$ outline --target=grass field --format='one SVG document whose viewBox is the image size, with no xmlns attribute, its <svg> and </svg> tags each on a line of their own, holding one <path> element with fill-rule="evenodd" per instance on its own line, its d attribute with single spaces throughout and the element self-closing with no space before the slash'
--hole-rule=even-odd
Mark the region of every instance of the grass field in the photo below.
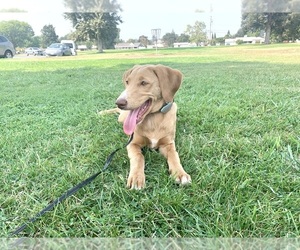
<svg viewBox="0 0 300 250">
<path fill-rule="evenodd" d="M 140 51 L 109 51 L 103 54 L 87 53 L 75 57 L 53 58 L 31 57 L 0 61 L 0 184 L 0 236 L 5 237 L 13 230 L 71 187 L 101 169 L 109 153 L 128 141 L 115 115 L 99 116 L 97 111 L 114 107 L 114 102 L 123 88 L 121 81 L 123 72 L 136 64 L 163 64 L 181 70 L 185 77 L 181 88 L 175 97 L 179 107 L 176 143 L 183 166 L 192 178 L 192 184 L 184 188 L 177 185 L 168 177 L 166 161 L 157 153 L 145 150 L 146 166 L 146 188 L 141 191 L 128 190 L 125 183 L 130 168 L 126 150 L 118 152 L 109 169 L 88 186 L 71 197 L 26 229 L 21 236 L 37 237 L 298 237 L 300 232 L 300 44 L 264 46 L 213 47 L 186 49 L 173 49 Z"/>
</svg>

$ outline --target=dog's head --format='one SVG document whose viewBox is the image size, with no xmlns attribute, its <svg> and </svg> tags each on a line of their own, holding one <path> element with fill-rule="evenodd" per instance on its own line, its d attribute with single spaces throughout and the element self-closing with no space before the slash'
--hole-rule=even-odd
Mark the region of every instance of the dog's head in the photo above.
<svg viewBox="0 0 300 250">
<path fill-rule="evenodd" d="M 137 65 L 124 73 L 123 78 L 123 82 L 125 86 L 125 90 L 121 94 L 116 101 L 117 106 L 121 109 L 126 110 L 131 110 L 124 124 L 124 130 L 127 134 L 131 134 L 134 130 L 135 126 L 142 121 L 150 113 L 158 112 L 164 104 L 167 103 L 173 102 L 174 96 L 181 84 L 182 78 L 181 72 L 166 66 L 160 65 Z"/>
</svg>

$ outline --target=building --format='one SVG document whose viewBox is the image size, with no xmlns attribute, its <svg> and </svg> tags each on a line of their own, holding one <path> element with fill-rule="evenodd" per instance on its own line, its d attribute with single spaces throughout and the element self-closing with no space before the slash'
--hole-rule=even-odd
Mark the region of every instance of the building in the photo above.
<svg viewBox="0 0 300 250">
<path fill-rule="evenodd" d="M 196 43 L 182 42 L 178 42 L 180 43 L 174 43 L 174 48 L 182 48 L 193 47 L 197 47 Z"/>
<path fill-rule="evenodd" d="M 119 43 L 115 45 L 115 49 L 144 49 L 146 48 L 143 44 L 139 43 Z"/>
<path fill-rule="evenodd" d="M 78 46 L 78 50 L 83 51 L 87 50 L 87 46 L 85 45 L 78 45 L 77 48 Z"/>
<path fill-rule="evenodd" d="M 245 44 L 259 44 L 264 43 L 265 39 L 261 37 L 253 37 L 243 36 L 245 37 L 240 37 L 225 39 L 225 45 L 236 45 L 240 43 Z"/>
</svg>

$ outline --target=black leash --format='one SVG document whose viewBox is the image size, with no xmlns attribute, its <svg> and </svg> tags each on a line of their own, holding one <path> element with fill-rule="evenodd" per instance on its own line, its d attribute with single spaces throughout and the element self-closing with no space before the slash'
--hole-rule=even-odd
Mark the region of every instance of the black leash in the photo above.
<svg viewBox="0 0 300 250">
<path fill-rule="evenodd" d="M 58 198 L 49 204 L 49 205 L 39 212 L 33 217 L 12 232 L 10 233 L 9 237 L 11 237 L 15 236 L 24 230 L 28 225 L 29 224 L 34 222 L 39 218 L 45 214 L 47 212 L 51 210 L 60 203 L 75 193 L 80 189 L 93 181 L 96 177 L 107 169 L 111 162 L 115 154 L 115 153 L 124 148 L 131 142 L 133 138 L 133 134 L 132 134 L 129 139 L 128 141 L 124 146 L 117 149 L 110 154 L 107 159 L 102 170 L 101 170 L 83 181 L 78 184 L 67 191 L 62 195 Z"/>
</svg>

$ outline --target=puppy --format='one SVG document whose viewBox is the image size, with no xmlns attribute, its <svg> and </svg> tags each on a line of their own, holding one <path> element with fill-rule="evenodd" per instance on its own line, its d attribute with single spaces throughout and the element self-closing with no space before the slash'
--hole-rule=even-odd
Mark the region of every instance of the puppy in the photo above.
<svg viewBox="0 0 300 250">
<path fill-rule="evenodd" d="M 133 134 L 133 138 L 131 142 L 127 147 L 128 154 L 130 161 L 130 172 L 127 182 L 127 186 L 132 189 L 142 189 L 145 185 L 145 179 L 144 168 L 145 164 L 143 155 L 141 149 L 146 146 L 152 149 L 158 149 L 161 154 L 167 159 L 170 175 L 174 177 L 176 182 L 183 185 L 191 182 L 191 176 L 185 172 L 182 166 L 177 152 L 175 146 L 176 118 L 177 106 L 174 100 L 174 96 L 181 84 L 182 80 L 182 75 L 180 71 L 161 65 L 137 65 L 125 72 L 123 76 L 123 81 L 125 89 L 116 100 L 116 104 L 120 110 L 119 121 L 123 123 L 123 129 L 125 133 L 129 135 Z"/>
</svg>

